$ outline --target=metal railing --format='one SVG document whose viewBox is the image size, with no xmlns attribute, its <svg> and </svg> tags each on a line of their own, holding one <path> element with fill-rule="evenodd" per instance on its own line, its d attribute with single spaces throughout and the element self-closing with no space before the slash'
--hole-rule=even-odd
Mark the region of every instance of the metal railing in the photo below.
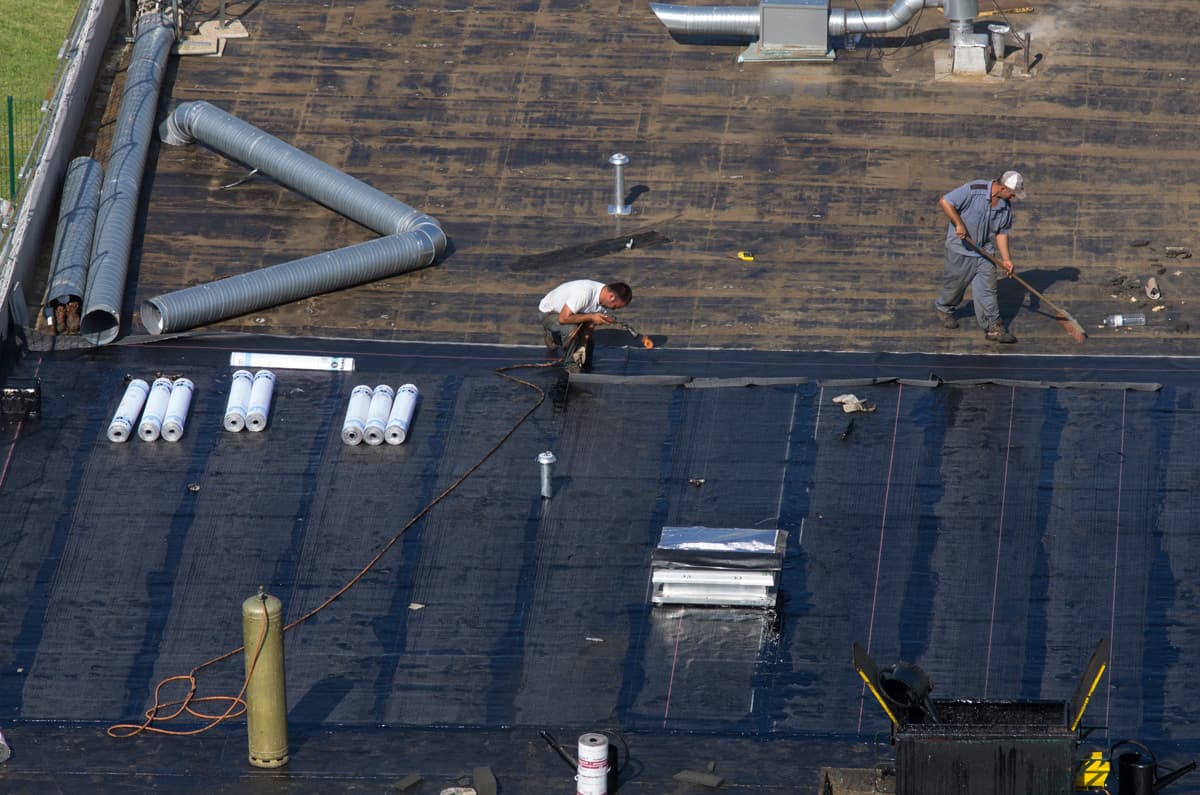
<svg viewBox="0 0 1200 795">
<path fill-rule="evenodd" d="M 31 158 L 46 109 L 45 101 L 25 99 L 7 96 L 0 111 L 0 197 L 12 203 L 22 188 L 29 172 Z"/>
</svg>

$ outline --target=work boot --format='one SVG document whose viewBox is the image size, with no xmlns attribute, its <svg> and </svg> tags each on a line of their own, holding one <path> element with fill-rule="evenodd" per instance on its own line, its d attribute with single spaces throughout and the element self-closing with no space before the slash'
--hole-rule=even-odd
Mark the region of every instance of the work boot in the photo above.
<svg viewBox="0 0 1200 795">
<path fill-rule="evenodd" d="M 941 326 L 946 329 L 955 329 L 959 328 L 959 322 L 954 317 L 952 313 L 943 312 L 943 311 L 934 309 L 938 316 Z"/>
<path fill-rule="evenodd" d="M 66 313 L 67 331 L 71 334 L 79 334 L 81 325 L 81 306 L 79 301 L 75 300 L 68 301 Z"/>
<path fill-rule="evenodd" d="M 997 323 L 990 327 L 985 333 L 986 339 L 993 342 L 1002 343 L 1014 343 L 1017 341 L 1015 336 L 1008 332 L 1001 324 Z"/>
<path fill-rule="evenodd" d="M 553 355 L 557 353 L 559 346 L 553 334 L 548 330 L 544 332 L 544 342 L 546 349 L 548 355 Z"/>
<path fill-rule="evenodd" d="M 54 307 L 54 334 L 64 334 L 67 332 L 66 311 L 66 306 L 57 303 Z"/>
</svg>

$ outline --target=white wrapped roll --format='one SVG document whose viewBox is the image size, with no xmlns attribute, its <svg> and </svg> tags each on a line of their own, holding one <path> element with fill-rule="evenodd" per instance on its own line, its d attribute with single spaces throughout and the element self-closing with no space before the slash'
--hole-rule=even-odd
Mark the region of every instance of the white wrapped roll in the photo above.
<svg viewBox="0 0 1200 795">
<path fill-rule="evenodd" d="M 252 391 L 252 374 L 247 370 L 242 369 L 233 373 L 223 424 L 226 431 L 235 432 L 241 431 L 246 425 L 247 413 Z"/>
<path fill-rule="evenodd" d="M 604 795 L 608 792 L 607 783 L 609 772 L 609 745 L 607 736 L 597 732 L 581 735 L 578 740 L 577 773 L 577 795 Z"/>
<path fill-rule="evenodd" d="M 385 438 L 388 444 L 399 445 L 406 440 L 419 395 L 417 387 L 412 384 L 405 384 L 397 390 L 385 431 Z"/>
<path fill-rule="evenodd" d="M 177 442 L 182 436 L 194 389 L 194 385 L 191 380 L 181 377 L 173 382 L 171 391 L 162 426 L 162 437 L 170 442 Z"/>
<path fill-rule="evenodd" d="M 366 423 L 364 429 L 364 438 L 368 445 L 379 445 L 384 442 L 386 425 L 392 408 L 395 391 L 388 385 L 378 385 L 373 392 Z"/>
<path fill-rule="evenodd" d="M 369 386 L 359 385 L 352 390 L 341 434 L 344 443 L 350 445 L 357 445 L 362 441 L 373 392 Z"/>
<path fill-rule="evenodd" d="M 127 441 L 141 412 L 149 391 L 149 385 L 142 379 L 132 379 L 128 385 L 108 428 L 107 434 L 110 441 L 120 443 Z"/>
<path fill-rule="evenodd" d="M 160 435 L 164 417 L 170 398 L 172 386 L 172 381 L 164 376 L 156 379 L 152 384 L 138 428 L 138 433 L 141 439 L 148 442 L 157 440 Z"/>
<path fill-rule="evenodd" d="M 266 426 L 271 403 L 275 379 L 273 372 L 266 370 L 260 370 L 255 374 L 252 386 L 248 410 L 246 414 L 246 426 L 249 431 L 256 432 L 262 431 Z"/>
</svg>

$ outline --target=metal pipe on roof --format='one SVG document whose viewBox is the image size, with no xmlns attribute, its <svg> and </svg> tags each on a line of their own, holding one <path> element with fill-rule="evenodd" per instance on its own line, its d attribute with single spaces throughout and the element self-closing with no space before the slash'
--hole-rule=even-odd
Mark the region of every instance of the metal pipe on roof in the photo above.
<svg viewBox="0 0 1200 795">
<path fill-rule="evenodd" d="M 84 295 L 102 184 L 103 170 L 97 161 L 88 157 L 77 157 L 69 163 L 64 183 L 51 261 L 51 274 L 47 291 L 47 304 L 66 303 L 72 298 L 82 299 Z"/>
<path fill-rule="evenodd" d="M 746 7 L 692 7 L 662 3 L 651 3 L 650 8 L 673 35 L 685 36 L 713 36 L 754 40 L 760 37 L 761 10 L 758 6 Z M 938 7 L 946 4 L 978 2 L 976 0 L 895 0 L 890 8 L 883 11 L 864 11 L 859 8 L 849 9 L 829 9 L 828 34 L 832 36 L 842 36 L 860 33 L 881 33 L 898 29 L 909 22 L 918 11 L 926 7 Z"/>
<path fill-rule="evenodd" d="M 97 345 L 114 341 L 118 333 L 141 184 L 167 58 L 175 39 L 174 28 L 165 14 L 151 13 L 140 16 L 136 23 L 136 39 L 125 77 L 125 84 L 102 187 L 86 285 L 80 334 Z"/>
<path fill-rule="evenodd" d="M 257 169 L 284 185 L 379 233 L 386 237 L 157 296 L 142 303 L 141 321 L 152 334 L 182 330 L 317 294 L 415 270 L 432 264 L 445 250 L 448 239 L 435 219 L 204 101 L 180 104 L 160 127 L 162 140 L 175 145 L 199 141 L 222 154 Z"/>
<path fill-rule="evenodd" d="M 828 24 L 828 33 L 832 36 L 841 36 L 865 33 L 883 33 L 899 29 L 905 25 L 922 9 L 926 7 L 934 8 L 955 2 L 955 0 L 896 0 L 887 10 L 869 12 L 858 9 L 831 9 Z"/>
<path fill-rule="evenodd" d="M 760 13 L 758 7 L 695 7 L 651 2 L 650 8 L 673 36 L 712 36 L 734 38 L 755 39 L 759 36 Z"/>
<path fill-rule="evenodd" d="M 141 321 L 151 334 L 178 331 L 245 314 L 260 309 L 418 269 L 433 262 L 438 252 L 436 242 L 421 230 L 393 235 L 164 294 L 149 299 L 141 305 Z"/>
</svg>

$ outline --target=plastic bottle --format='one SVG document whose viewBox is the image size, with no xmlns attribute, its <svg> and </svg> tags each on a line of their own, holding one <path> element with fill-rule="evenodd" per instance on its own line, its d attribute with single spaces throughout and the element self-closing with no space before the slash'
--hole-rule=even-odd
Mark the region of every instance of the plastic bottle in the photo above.
<svg viewBox="0 0 1200 795">
<path fill-rule="evenodd" d="M 1116 314 L 1107 316 L 1101 324 L 1106 327 L 1134 326 L 1146 324 L 1145 314 L 1137 313 L 1135 314 Z"/>
</svg>

